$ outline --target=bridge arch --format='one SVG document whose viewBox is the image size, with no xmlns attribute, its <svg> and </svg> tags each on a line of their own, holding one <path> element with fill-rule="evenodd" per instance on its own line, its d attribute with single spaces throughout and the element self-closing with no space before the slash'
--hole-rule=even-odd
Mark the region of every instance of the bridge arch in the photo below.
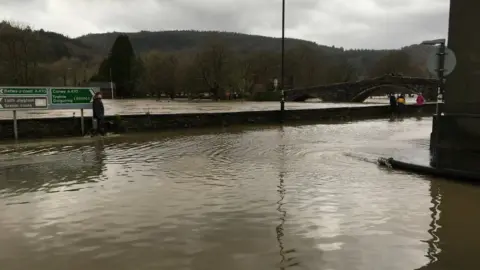
<svg viewBox="0 0 480 270">
<path fill-rule="evenodd" d="M 372 96 L 372 94 L 380 92 L 381 93 L 385 94 L 385 95 L 389 93 L 401 93 L 405 94 L 409 93 L 418 94 L 417 90 L 413 89 L 407 85 L 406 85 L 381 84 L 383 85 L 377 85 L 366 89 L 362 91 L 355 96 L 353 97 L 352 102 L 364 102 L 368 97 Z"/>
<path fill-rule="evenodd" d="M 428 78 L 407 77 L 399 76 L 386 75 L 380 77 L 361 80 L 354 82 L 344 82 L 326 85 L 313 86 L 304 88 L 290 89 L 285 91 L 285 99 L 288 101 L 304 101 L 310 98 L 319 98 L 324 101 L 333 102 L 362 102 L 376 91 L 389 87 L 389 90 L 383 90 L 385 93 L 389 92 L 417 93 L 422 92 L 427 100 L 432 100 L 436 95 L 436 86 L 439 80 Z"/>
</svg>

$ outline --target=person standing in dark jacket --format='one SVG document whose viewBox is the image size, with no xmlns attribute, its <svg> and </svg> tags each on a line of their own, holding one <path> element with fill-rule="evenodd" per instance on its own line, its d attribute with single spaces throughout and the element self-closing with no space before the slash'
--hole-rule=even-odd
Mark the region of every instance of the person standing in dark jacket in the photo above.
<svg viewBox="0 0 480 270">
<path fill-rule="evenodd" d="M 390 104 L 390 106 L 391 118 L 394 119 L 396 114 L 397 114 L 397 100 L 394 94 L 390 94 L 389 98 Z"/>
<path fill-rule="evenodd" d="M 96 122 L 96 126 L 92 135 L 100 134 L 100 135 L 104 136 L 105 134 L 103 127 L 104 125 L 104 106 L 102 100 L 102 96 L 100 92 L 97 92 L 94 97 L 93 103 L 92 104 L 93 114 L 93 118 Z"/>
</svg>

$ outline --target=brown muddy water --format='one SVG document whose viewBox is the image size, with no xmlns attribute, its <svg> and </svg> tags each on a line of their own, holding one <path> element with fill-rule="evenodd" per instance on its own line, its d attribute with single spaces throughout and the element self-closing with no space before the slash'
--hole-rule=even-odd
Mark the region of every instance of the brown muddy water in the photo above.
<svg viewBox="0 0 480 270">
<path fill-rule="evenodd" d="M 417 120 L 411 119 L 400 122 L 388 122 L 383 120 L 327 125 L 243 128 L 175 133 L 125 135 L 103 139 L 67 139 L 19 144 L 4 144 L 0 146 L 0 265 L 2 270 L 88 270 L 203 269 L 207 270 L 251 269 L 366 269 L 480 269 L 476 254 L 480 247 L 479 226 L 480 189 L 474 186 L 387 170 L 377 166 L 374 161 L 380 156 L 390 156 L 419 163 L 428 163 L 428 139 L 432 119 Z"/>
</svg>

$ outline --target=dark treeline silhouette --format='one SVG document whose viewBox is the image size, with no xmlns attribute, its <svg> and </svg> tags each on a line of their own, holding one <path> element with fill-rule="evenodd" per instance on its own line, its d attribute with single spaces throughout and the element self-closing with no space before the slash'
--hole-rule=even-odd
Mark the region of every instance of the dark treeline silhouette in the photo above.
<svg viewBox="0 0 480 270">
<path fill-rule="evenodd" d="M 246 97 L 274 90 L 274 79 L 280 76 L 280 40 L 277 38 L 226 32 L 176 31 L 152 32 L 91 34 L 73 39 L 60 34 L 43 30 L 35 30 L 28 26 L 4 21 L 0 25 L 0 85 L 50 85 L 54 86 L 67 85 L 83 85 L 90 81 L 114 81 L 117 87 L 116 94 L 118 98 L 141 97 L 165 95 L 173 97 L 179 93 L 195 97 L 208 93 L 215 99 L 223 99 L 233 92 Z M 372 50 L 362 49 L 348 50 L 331 46 L 319 45 L 313 42 L 295 39 L 286 39 L 286 59 L 285 88 L 302 87 L 358 80 L 390 73 L 421 77 L 429 77 L 424 64 L 432 48 L 418 45 L 414 45 L 397 50 Z"/>
</svg>

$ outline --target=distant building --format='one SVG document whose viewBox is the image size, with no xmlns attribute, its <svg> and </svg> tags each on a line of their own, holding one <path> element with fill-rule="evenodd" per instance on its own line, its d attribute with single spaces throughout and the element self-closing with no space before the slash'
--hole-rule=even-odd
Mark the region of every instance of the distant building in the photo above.
<svg viewBox="0 0 480 270">
<path fill-rule="evenodd" d="M 99 88 L 103 98 L 106 99 L 112 99 L 112 94 L 111 83 L 109 82 L 88 82 L 83 86 L 90 87 L 94 87 Z M 113 87 L 113 92 L 115 98 L 116 90 L 115 85 L 116 84 L 112 83 Z"/>
</svg>

